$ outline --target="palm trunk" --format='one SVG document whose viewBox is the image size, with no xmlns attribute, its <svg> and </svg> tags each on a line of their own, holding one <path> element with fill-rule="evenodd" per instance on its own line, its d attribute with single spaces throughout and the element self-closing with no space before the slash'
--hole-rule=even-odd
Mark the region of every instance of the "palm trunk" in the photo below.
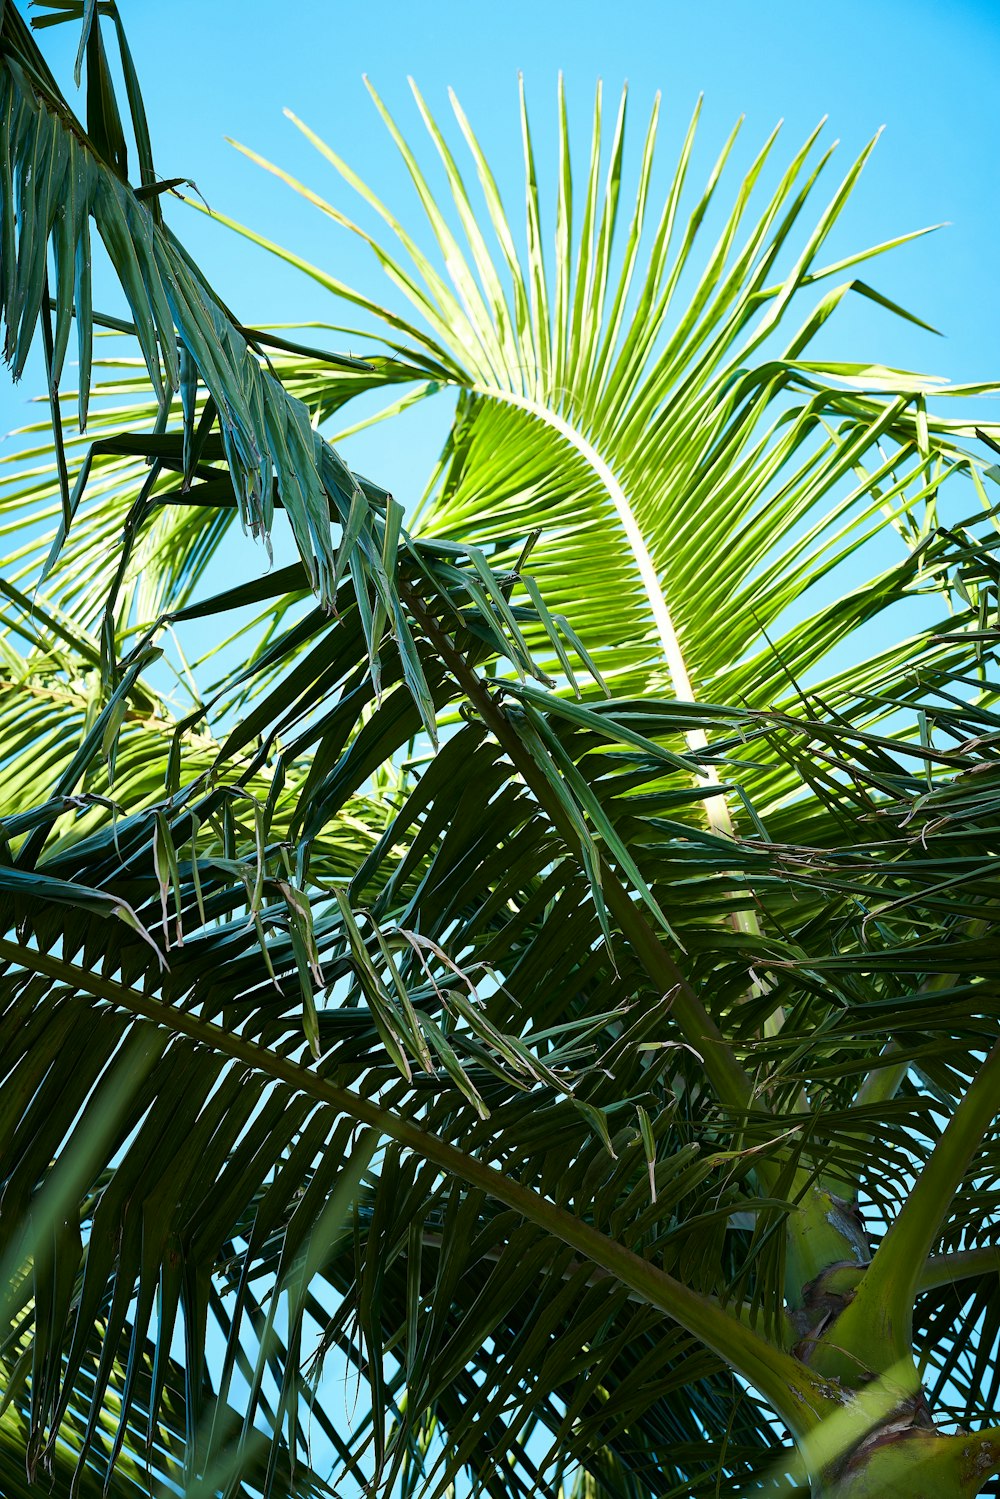
<svg viewBox="0 0 1000 1499">
<path fill-rule="evenodd" d="M 834 1464 L 811 1485 L 812 1499 L 968 1499 L 979 1494 L 987 1481 L 1000 1467 L 1000 1448 L 993 1434 L 947 1435 L 928 1427 L 911 1426 L 900 1429 L 892 1421 L 868 1439 L 845 1460 Z"/>
</svg>

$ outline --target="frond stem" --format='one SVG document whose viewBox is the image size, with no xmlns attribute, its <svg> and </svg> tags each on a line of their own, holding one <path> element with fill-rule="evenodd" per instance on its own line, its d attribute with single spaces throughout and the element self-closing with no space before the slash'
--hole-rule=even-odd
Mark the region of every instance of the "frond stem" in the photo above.
<svg viewBox="0 0 1000 1499">
<path fill-rule="evenodd" d="M 911 1356 L 913 1306 L 933 1247 L 969 1165 L 1000 1108 L 1000 1042 L 996 1043 L 978 1070 L 913 1185 L 896 1219 L 890 1226 L 858 1286 L 854 1299 L 833 1325 L 831 1340 L 842 1347 L 857 1346 L 884 1360 Z"/>
<path fill-rule="evenodd" d="M 918 1275 L 917 1288 L 918 1293 L 990 1273 L 1000 1274 L 1000 1245 L 994 1244 L 971 1249 L 931 1256 L 925 1262 Z"/>
<path fill-rule="evenodd" d="M 649 603 L 676 697 L 682 701 L 695 702 L 695 694 L 679 639 L 657 570 L 640 525 L 620 481 L 597 450 L 578 429 L 546 405 L 516 392 L 479 384 L 472 386 L 473 393 L 517 407 L 551 428 L 579 453 L 603 485 L 612 503 L 629 545 Z M 685 735 L 691 749 L 704 749 L 708 742 L 703 729 L 692 729 Z M 707 767 L 706 778 L 719 780 L 714 768 Z M 724 817 L 729 820 L 727 808 Z"/>
<path fill-rule="evenodd" d="M 548 406 L 517 392 L 475 383 L 470 389 L 476 394 L 513 406 L 549 426 L 580 454 L 604 487 L 612 503 L 629 546 L 647 598 L 676 698 L 681 701 L 696 702 L 695 692 L 677 632 L 659 575 L 641 527 L 621 482 L 593 444 L 575 427 Z M 736 833 L 725 794 L 707 796 L 705 803 L 706 818 L 712 832 L 732 840 Z M 755 913 L 740 911 L 732 917 L 735 929 L 753 935 L 760 935 L 760 930 Z M 709 738 L 702 728 L 686 731 L 685 740 L 692 751 L 699 752 L 707 748 Z M 705 783 L 718 786 L 721 780 L 715 766 L 706 763 L 699 771 Z M 771 1027 L 768 1033 L 780 1028 L 780 1024 Z"/>
</svg>

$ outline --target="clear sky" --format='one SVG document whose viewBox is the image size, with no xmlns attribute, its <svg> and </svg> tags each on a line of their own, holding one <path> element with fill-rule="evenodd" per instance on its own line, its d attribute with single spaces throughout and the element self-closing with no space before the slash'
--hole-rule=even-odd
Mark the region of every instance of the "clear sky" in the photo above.
<svg viewBox="0 0 1000 1499">
<path fill-rule="evenodd" d="M 393 0 L 359 6 L 328 0 L 170 0 L 119 0 L 148 104 L 157 170 L 164 176 L 191 176 L 211 205 L 287 244 L 349 282 L 383 296 L 385 282 L 364 247 L 225 144 L 230 134 L 287 168 L 355 215 L 356 199 L 281 113 L 288 105 L 332 145 L 412 223 L 420 223 L 413 191 L 361 81 L 367 72 L 414 140 L 423 130 L 404 80 L 412 73 L 439 118 L 448 114 L 446 87 L 454 85 L 497 171 L 511 218 L 520 223 L 521 168 L 516 96 L 517 70 L 524 70 L 544 190 L 552 184 L 556 73 L 566 74 L 572 122 L 582 152 L 587 149 L 594 83 L 600 76 L 612 98 L 628 79 L 634 149 L 656 89 L 663 90 L 662 169 L 671 161 L 699 91 L 706 95 L 696 182 L 739 113 L 747 117 L 734 168 L 745 163 L 780 117 L 788 155 L 823 114 L 829 115 L 828 137 L 842 139 L 843 164 L 881 124 L 887 127 L 831 249 L 832 254 L 943 219 L 951 226 L 877 263 L 870 276 L 879 289 L 917 311 L 946 335 L 937 340 L 857 298 L 823 337 L 831 354 L 894 363 L 959 379 L 983 379 L 1000 374 L 1000 318 L 996 258 L 1000 211 L 995 165 L 1000 157 L 1000 0 L 843 0 L 828 6 L 801 0 L 620 0 L 616 7 L 584 0 L 511 0 L 493 5 L 443 0 L 420 6 Z M 178 204 L 170 216 L 220 292 L 245 322 L 343 318 L 326 292 Z M 408 502 L 419 492 L 437 449 L 446 412 L 424 409 L 357 442 L 345 456 Z M 41 382 L 38 364 L 16 391 L 0 373 L 0 431 L 16 426 Z M 42 45 L 69 91 L 76 25 L 42 32 Z"/>
</svg>

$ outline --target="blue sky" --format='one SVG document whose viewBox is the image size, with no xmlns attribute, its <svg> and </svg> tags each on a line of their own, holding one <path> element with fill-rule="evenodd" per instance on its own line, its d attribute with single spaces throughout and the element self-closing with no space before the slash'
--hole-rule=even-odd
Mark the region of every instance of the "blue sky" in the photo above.
<svg viewBox="0 0 1000 1499">
<path fill-rule="evenodd" d="M 693 180 L 702 176 L 738 114 L 747 116 L 733 177 L 781 117 L 789 155 L 824 113 L 829 139 L 840 137 L 842 164 L 883 124 L 887 127 L 832 245 L 833 254 L 943 219 L 951 226 L 876 263 L 870 277 L 880 290 L 920 313 L 946 335 L 935 339 L 856 299 L 824 336 L 831 356 L 877 360 L 975 381 L 1000 371 L 1000 303 L 995 290 L 998 207 L 994 165 L 1000 155 L 1000 114 L 994 104 L 1000 49 L 1000 6 L 988 0 L 843 1 L 835 7 L 770 0 L 750 6 L 731 0 L 622 0 L 614 10 L 590 0 L 511 0 L 495 7 L 441 0 L 425 7 L 388 0 L 363 7 L 313 0 L 286 6 L 263 0 L 174 0 L 166 9 L 147 0 L 119 0 L 146 95 L 158 171 L 164 176 L 192 176 L 208 202 L 366 290 L 383 295 L 385 282 L 364 247 L 225 144 L 228 134 L 270 157 L 355 214 L 352 195 L 281 113 L 288 105 L 325 138 L 411 222 L 418 220 L 412 188 L 361 81 L 367 71 L 410 135 L 423 131 L 404 80 L 412 73 L 436 114 L 447 114 L 446 87 L 454 85 L 483 142 L 515 219 L 522 182 L 516 96 L 517 72 L 524 71 L 542 176 L 553 159 L 555 82 L 563 69 L 579 149 L 586 151 L 595 81 L 601 76 L 612 99 L 628 79 L 634 149 L 656 89 L 663 89 L 660 157 L 670 162 L 700 90 L 706 99 Z M 326 292 L 178 204 L 171 219 L 232 308 L 247 322 L 341 318 Z M 410 503 L 419 493 L 440 441 L 446 411 L 426 408 L 354 442 L 347 458 Z M 26 419 L 25 399 L 42 385 L 37 363 L 16 391 L 0 375 L 0 431 Z M 77 28 L 65 26 L 42 33 L 42 44 L 68 89 Z"/>
</svg>

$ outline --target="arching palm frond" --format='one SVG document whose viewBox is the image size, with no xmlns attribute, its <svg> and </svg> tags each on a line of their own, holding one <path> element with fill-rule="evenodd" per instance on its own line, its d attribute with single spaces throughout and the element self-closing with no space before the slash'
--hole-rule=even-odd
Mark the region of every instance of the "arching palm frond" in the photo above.
<svg viewBox="0 0 1000 1499">
<path fill-rule="evenodd" d="M 910 233 L 826 265 L 822 253 L 875 143 L 867 146 L 817 212 L 810 209 L 832 154 L 815 131 L 784 167 L 778 167 L 775 130 L 723 205 L 725 172 L 738 132 L 728 139 L 702 193 L 684 210 L 699 110 L 691 122 L 658 212 L 654 164 L 659 101 L 643 141 L 634 200 L 626 200 L 625 93 L 608 132 L 599 89 L 582 195 L 573 166 L 565 102 L 560 91 L 555 224 L 546 228 L 527 108 L 522 95 L 526 248 L 520 250 L 492 170 L 456 97 L 451 102 L 482 200 L 476 208 L 448 141 L 414 84 L 414 95 L 444 182 L 431 177 L 373 89 L 372 96 L 414 183 L 435 253 L 303 122 L 294 121 L 385 227 L 383 239 L 252 151 L 245 152 L 366 241 L 394 289 L 391 303 L 352 289 L 250 230 L 241 230 L 361 309 L 390 352 L 405 352 L 416 399 L 457 390 L 454 424 L 416 521 L 417 534 L 515 549 L 524 535 L 540 531 L 531 569 L 549 609 L 567 615 L 616 691 L 776 707 L 795 703 L 802 685 L 816 685 L 826 703 L 848 711 L 891 664 L 885 655 L 866 666 L 857 655 L 875 620 L 906 598 L 950 591 L 932 541 L 938 521 L 989 506 L 981 477 L 990 460 L 972 456 L 972 424 L 928 409 L 961 392 L 934 379 L 867 363 L 826 363 L 811 347 L 841 302 L 853 293 L 910 318 L 859 277 L 859 266 L 917 236 Z M 358 388 L 354 375 L 330 371 L 312 398 L 322 415 L 338 409 Z M 857 578 L 881 554 L 869 545 L 892 527 L 910 564 Z M 909 641 L 894 658 L 919 670 L 925 663 Z M 790 787 L 771 766 L 771 795 L 778 800 Z M 535 640 L 546 668 L 559 676 L 560 662 Z M 389 363 L 384 376 L 396 383 L 407 372 Z"/>
</svg>

